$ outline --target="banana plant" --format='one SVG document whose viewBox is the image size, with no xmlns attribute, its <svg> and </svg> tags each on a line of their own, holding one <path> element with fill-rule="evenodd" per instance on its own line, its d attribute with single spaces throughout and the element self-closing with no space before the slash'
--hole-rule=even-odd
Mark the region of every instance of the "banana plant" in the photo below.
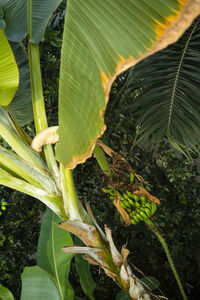
<svg viewBox="0 0 200 300">
<path fill-rule="evenodd" d="M 109 93 L 113 82 L 118 75 L 147 57 L 173 43 L 183 34 L 200 12 L 200 0 L 168 0 L 164 1 L 144 0 L 116 1 L 68 0 L 64 27 L 59 85 L 59 125 L 48 129 L 41 78 L 39 43 L 42 42 L 46 26 L 53 12 L 62 0 L 1 0 L 0 5 L 1 20 L 0 29 L 0 134 L 10 147 L 0 147 L 0 184 L 20 191 L 39 199 L 57 215 L 61 220 L 59 227 L 78 236 L 86 246 L 78 246 L 72 245 L 63 248 L 63 253 L 84 253 L 86 258 L 91 264 L 95 264 L 103 268 L 106 274 L 111 277 L 130 299 L 154 299 L 160 297 L 152 295 L 134 274 L 127 262 L 128 250 L 122 246 L 121 254 L 115 247 L 110 229 L 105 226 L 105 232 L 99 227 L 88 204 L 84 208 L 77 196 L 71 169 L 75 168 L 77 164 L 84 163 L 93 153 L 99 160 L 97 141 L 107 128 L 104 122 L 104 114 L 109 98 Z M 31 117 L 30 98 L 32 103 L 36 136 L 32 141 L 20 126 L 30 121 Z M 26 66 L 19 64 L 25 58 L 20 55 L 24 49 L 23 42 L 27 36 L 28 42 L 28 55 L 30 75 L 28 75 Z M 45 275 L 47 287 L 50 283 L 56 296 L 66 300 L 66 295 L 56 290 L 52 283 L 51 278 Z M 34 277 L 42 278 L 46 272 L 38 267 L 33 270 Z M 24 273 L 24 283 L 32 282 L 29 270 Z M 55 154 L 52 144 L 56 143 Z M 105 172 L 108 166 L 105 162 L 104 166 Z M 27 89 L 27 98 L 23 93 Z M 73 293 L 69 296 L 73 299 Z"/>
</svg>

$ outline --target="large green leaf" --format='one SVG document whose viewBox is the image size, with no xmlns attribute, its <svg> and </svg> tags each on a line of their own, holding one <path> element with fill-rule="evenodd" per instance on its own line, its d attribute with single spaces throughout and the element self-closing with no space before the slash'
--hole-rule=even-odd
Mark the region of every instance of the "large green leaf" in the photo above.
<svg viewBox="0 0 200 300">
<path fill-rule="evenodd" d="M 30 10 L 30 13 L 31 19 L 29 19 L 30 24 L 31 32 L 29 32 L 30 38 L 30 42 L 34 43 L 38 43 L 42 40 L 44 35 L 45 29 L 51 16 L 53 12 L 58 6 L 62 1 L 63 0 L 42 0 L 44 1 L 38 0 L 32 0 L 28 3 L 31 3 L 32 7 L 29 6 L 30 4 L 28 6 L 28 10 Z"/>
<path fill-rule="evenodd" d="M 121 291 L 117 294 L 116 299 L 117 300 L 130 300 L 130 297 L 122 291 Z"/>
<path fill-rule="evenodd" d="M 11 101 L 12 100 L 17 89 L 19 84 L 19 73 L 15 59 L 11 48 L 8 41 L 7 40 L 5 35 L 1 29 L 0 30 L 0 105 L 3 106 L 7 106 Z"/>
<path fill-rule="evenodd" d="M 8 289 L 1 285 L 0 286 L 0 299 L 3 300 L 14 300 L 14 298 L 12 294 Z"/>
<path fill-rule="evenodd" d="M 75 257 L 76 269 L 79 275 L 81 285 L 84 292 L 91 300 L 94 300 L 93 292 L 96 286 L 96 285 L 91 275 L 90 270 L 90 266 L 88 262 L 88 261 L 83 258 L 82 254 L 76 254 Z"/>
<path fill-rule="evenodd" d="M 200 18 L 198 17 L 178 42 L 159 52 L 143 61 L 133 68 L 128 76 L 126 96 L 130 96 L 138 89 L 142 91 L 133 100 L 133 104 L 128 107 L 129 111 L 132 110 L 135 116 L 139 131 L 139 140 L 148 138 L 148 143 L 158 143 L 164 136 L 168 136 L 170 142 L 181 151 L 187 153 L 187 149 L 190 145 L 195 149 L 196 145 L 199 145 L 200 139 L 199 133 L 200 123 L 200 91 L 199 87 L 200 73 L 200 54 L 199 50 L 200 36 Z"/>
<path fill-rule="evenodd" d="M 74 292 L 72 287 L 68 280 L 68 277 L 70 269 L 71 260 L 73 256 L 72 254 L 64 254 L 61 248 L 67 246 L 72 245 L 72 240 L 70 235 L 71 234 L 61 228 L 59 228 L 56 224 L 63 221 L 58 217 L 51 211 L 48 208 L 43 218 L 42 226 L 40 234 L 37 255 L 37 261 L 38 265 L 49 273 L 54 278 L 58 288 L 62 300 L 69 300 L 74 299 Z"/>
<path fill-rule="evenodd" d="M 17 64 L 19 69 L 20 79 L 19 83 L 19 87 L 13 99 L 8 108 L 9 113 L 12 114 L 15 119 L 20 125 L 24 125 L 32 121 L 33 120 L 32 99 L 31 90 L 29 69 L 28 56 L 25 51 L 21 43 L 17 43 L 11 42 L 11 46 L 16 59 Z"/>
<path fill-rule="evenodd" d="M 151 54 L 176 41 L 200 11 L 200 5 L 193 1 L 171 0 L 131 0 L 127 1 L 115 0 L 106 1 L 98 0 L 68 0 L 66 20 L 64 28 L 59 92 L 59 142 L 56 148 L 57 159 L 68 168 L 74 168 L 77 164 L 85 161 L 92 153 L 96 140 L 105 131 L 104 118 L 104 113 L 108 99 L 111 86 L 117 75 Z"/>
<path fill-rule="evenodd" d="M 6 24 L 6 30 L 5 28 L 6 35 L 10 41 L 18 42 L 25 38 L 28 31 L 28 25 L 30 26 L 30 30 L 29 34 L 31 37 L 31 42 L 36 43 L 40 42 L 43 38 L 46 26 L 53 12 L 58 6 L 62 0 L 28 0 L 1 0 L 0 5 L 4 13 L 4 20 Z M 27 23 L 27 11 L 31 17 Z"/>
<path fill-rule="evenodd" d="M 81 285 L 84 292 L 91 300 L 93 300 L 95 299 L 93 295 L 94 290 L 96 286 L 96 284 L 93 279 L 90 272 L 90 266 L 87 260 L 83 258 L 83 255 L 81 254 L 76 254 L 75 257 L 75 261 L 76 269 L 78 273 L 80 280 Z M 77 245 L 83 245 L 82 241 L 77 237 L 75 235 L 74 243 Z"/>
<path fill-rule="evenodd" d="M 62 300 L 59 294 L 59 292 L 53 278 L 45 271 L 39 267 L 37 266 L 33 266 L 35 267 L 26 267 L 23 272 L 22 275 L 22 291 L 20 300 Z"/>
<path fill-rule="evenodd" d="M 18 42 L 25 38 L 25 37 L 27 33 L 27 0 L 1 0 L 0 2 L 0 6 L 3 12 L 3 19 L 5 23 L 5 33 L 8 39 L 12 41 Z"/>
</svg>

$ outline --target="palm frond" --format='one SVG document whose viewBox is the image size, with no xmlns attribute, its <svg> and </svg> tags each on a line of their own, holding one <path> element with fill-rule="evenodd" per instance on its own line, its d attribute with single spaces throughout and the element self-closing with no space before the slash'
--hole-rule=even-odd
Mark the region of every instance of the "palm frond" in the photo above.
<svg viewBox="0 0 200 300">
<path fill-rule="evenodd" d="M 176 43 L 146 59 L 131 69 L 126 81 L 126 96 L 132 96 L 134 100 L 131 108 L 136 118 L 136 122 L 139 129 L 139 140 L 150 139 L 150 143 L 157 144 L 163 137 L 167 136 L 170 142 L 181 151 L 188 154 L 191 148 L 196 150 L 200 140 L 200 50 L 199 46 L 200 42 L 200 18 L 198 17 L 180 39 Z"/>
</svg>

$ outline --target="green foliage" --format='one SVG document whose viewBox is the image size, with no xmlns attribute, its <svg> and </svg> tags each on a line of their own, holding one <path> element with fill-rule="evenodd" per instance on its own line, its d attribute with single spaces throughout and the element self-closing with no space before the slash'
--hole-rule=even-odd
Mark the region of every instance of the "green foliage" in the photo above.
<svg viewBox="0 0 200 300">
<path fill-rule="evenodd" d="M 37 266 L 33 266 L 35 267 L 26 267 L 23 272 L 22 275 L 22 287 L 21 300 L 31 299 L 56 300 L 62 300 L 61 295 L 60 297 L 59 291 L 52 277 L 45 271 L 39 267 Z M 70 300 L 74 298 L 69 298 L 69 300 Z"/>
<path fill-rule="evenodd" d="M 93 293 L 96 286 L 96 285 L 91 275 L 90 270 L 90 266 L 88 262 L 88 261 L 83 258 L 82 254 L 75 254 L 75 263 L 76 269 L 80 279 L 80 283 L 83 290 L 86 296 L 87 295 L 91 300 L 95 300 Z M 75 239 L 75 244 L 81 245 L 83 244 L 76 236 Z"/>
<path fill-rule="evenodd" d="M 19 299 L 21 287 L 20 275 L 25 266 L 30 266 L 36 263 L 35 258 L 40 227 L 40 215 L 44 207 L 41 203 L 25 195 L 18 192 L 13 192 L 12 190 L 0 187 L 0 194 L 1 202 L 7 202 L 6 210 L 2 212 L 0 226 L 0 283 L 11 290 L 16 299 Z"/>
<path fill-rule="evenodd" d="M 158 144 L 162 141 L 163 137 L 167 136 L 170 142 L 180 151 L 189 155 L 189 149 L 193 149 L 198 150 L 199 140 L 199 132 L 200 114 L 197 108 L 199 105 L 199 96 L 200 58 L 198 45 L 200 38 L 200 18 L 198 17 L 180 39 L 174 44 L 144 60 L 130 70 L 125 86 L 124 93 L 126 97 L 132 97 L 132 102 L 128 108 L 133 111 L 139 133 L 137 137 L 138 141 L 145 140 L 152 144 Z"/>
<path fill-rule="evenodd" d="M 28 55 L 25 48 L 22 43 L 18 43 L 10 42 L 11 47 L 15 56 L 15 57 L 19 71 L 20 78 L 19 79 L 19 86 L 12 101 L 11 102 L 8 108 L 9 113 L 14 117 L 15 121 L 19 123 L 20 125 L 24 125 L 30 123 L 33 119 L 32 103 L 32 99 L 30 81 L 29 67 L 28 60 Z"/>
<path fill-rule="evenodd" d="M 107 112 L 105 117 L 108 128 L 104 136 L 104 142 L 120 153 L 129 161 L 133 168 L 147 180 L 152 193 L 161 199 L 161 206 L 153 219 L 163 231 L 172 250 L 173 257 L 187 288 L 187 292 L 191 299 L 197 299 L 199 292 L 196 280 L 197 276 L 197 265 L 194 254 L 198 250 L 195 245 L 199 243 L 199 222 L 200 190 L 195 178 L 198 174 L 194 160 L 190 161 L 178 158 L 176 152 L 169 147 L 168 143 L 162 141 L 156 153 L 153 149 L 149 150 L 144 145 L 135 146 L 134 142 L 138 131 L 130 106 L 133 100 L 125 96 L 121 88 L 125 86 L 126 73 L 119 77 L 113 85 Z M 99 176 L 100 172 L 95 160 L 91 159 L 83 166 L 79 166 L 75 171 L 78 192 L 81 199 L 90 201 L 94 214 L 101 225 L 106 224 L 112 227 L 114 238 L 118 246 L 128 243 L 127 247 L 135 251 L 129 255 L 129 262 L 135 265 L 148 275 L 154 275 L 161 283 L 161 289 L 174 300 L 180 299 L 162 249 L 153 235 L 149 233 L 143 223 L 134 228 L 124 228 L 123 224 L 111 201 L 100 191 L 106 180 L 103 174 Z M 4 191 L 9 194 L 1 197 L 8 203 L 6 211 L 2 211 L 0 230 L 2 234 L 2 244 L 0 250 L 0 272 L 2 272 L 1 281 L 11 288 L 19 298 L 20 292 L 19 274 L 23 270 L 24 265 L 35 264 L 35 260 L 27 259 L 27 255 L 35 253 L 39 229 L 38 223 L 40 207 L 38 200 L 31 202 L 26 196 L 15 193 L 11 196 L 10 189 Z M 57 125 L 57 96 L 61 34 L 64 12 L 63 6 L 56 15 L 55 13 L 50 22 L 45 35 L 46 40 L 41 47 L 41 56 L 45 98 L 49 121 L 49 125 Z M 92 268 L 92 274 L 97 284 L 94 294 L 96 299 L 108 298 L 114 300 L 118 290 L 111 279 L 107 278 L 103 271 Z M 11 206 L 9 197 L 14 198 Z M 33 130 L 29 125 L 29 129 L 33 135 Z M 145 277 L 142 275 L 138 272 L 139 277 Z M 78 279 L 75 283 L 78 287 Z M 124 297 L 121 292 L 120 297 Z M 139 93 L 138 89 L 135 93 Z"/>
<path fill-rule="evenodd" d="M 154 277 L 153 276 L 149 276 L 147 277 L 141 278 L 141 282 L 147 286 L 150 291 L 156 290 L 158 288 L 160 284 L 158 280 Z"/>
<path fill-rule="evenodd" d="M 7 289 L 1 285 L 0 286 L 0 299 L 3 300 L 14 300 L 14 298 L 11 292 Z"/>
<path fill-rule="evenodd" d="M 37 257 L 37 262 L 39 267 L 52 277 L 57 287 L 59 295 L 62 300 L 66 299 L 74 299 L 74 292 L 72 287 L 68 280 L 68 275 L 69 275 L 71 260 L 74 254 L 64 254 L 62 250 L 63 247 L 72 245 L 73 243 L 71 238 L 70 233 L 58 227 L 57 224 L 63 220 L 57 216 L 48 208 L 43 218 L 39 240 L 38 244 Z"/>
</svg>

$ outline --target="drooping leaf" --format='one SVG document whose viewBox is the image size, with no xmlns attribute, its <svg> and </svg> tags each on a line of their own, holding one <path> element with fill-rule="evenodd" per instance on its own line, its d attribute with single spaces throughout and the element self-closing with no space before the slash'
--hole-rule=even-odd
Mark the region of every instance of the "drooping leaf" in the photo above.
<svg viewBox="0 0 200 300">
<path fill-rule="evenodd" d="M 200 125 L 200 92 L 199 88 L 200 70 L 200 55 L 199 51 L 200 33 L 200 18 L 198 17 L 180 39 L 176 43 L 146 59 L 133 68 L 130 72 L 127 82 L 127 89 L 126 96 L 130 96 L 137 89 L 142 90 L 133 100 L 133 102 L 128 109 L 133 111 L 139 130 L 139 140 L 144 140 L 148 138 L 148 143 L 157 144 L 163 137 L 167 136 L 171 144 L 180 151 L 188 153 L 190 145 L 194 150 L 200 141 L 199 131 Z"/>
<path fill-rule="evenodd" d="M 7 37 L 10 41 L 13 41 L 18 42 L 24 39 L 27 33 L 27 0 L 1 0 L 0 5 L 1 8 L 3 12 L 3 19 L 5 23 L 5 33 Z"/>
<path fill-rule="evenodd" d="M 33 266 L 35 267 L 26 267 L 23 272 L 22 275 L 22 291 L 20 300 L 34 299 L 35 300 L 62 300 L 62 298 L 60 297 L 58 289 L 54 280 L 47 272 L 38 266 Z"/>
<path fill-rule="evenodd" d="M 4 19 L 4 13 L 2 8 L 0 6 L 0 29 L 4 30 L 6 25 Z"/>
<path fill-rule="evenodd" d="M 46 26 L 53 12 L 58 6 L 62 0 L 42 0 L 44 1 L 36 0 L 30 0 L 32 1 L 24 0 L 1 0 L 0 7 L 2 8 L 4 15 L 4 20 L 6 24 L 5 32 L 7 37 L 10 41 L 19 42 L 24 39 L 28 32 L 28 23 L 30 27 L 29 35 L 31 36 L 31 42 L 36 43 L 40 42 L 43 38 Z M 27 13 L 32 17 L 27 21 L 28 18 Z"/>
<path fill-rule="evenodd" d="M 14 298 L 12 294 L 8 289 L 1 285 L 0 286 L 0 299 L 3 300 L 14 300 Z"/>
<path fill-rule="evenodd" d="M 155 277 L 151 276 L 147 276 L 143 278 L 142 277 L 141 282 L 147 286 L 150 291 L 152 291 L 158 288 L 160 284 L 160 283 Z"/>
<path fill-rule="evenodd" d="M 24 50 L 22 45 L 19 43 L 10 42 L 11 46 L 16 59 L 17 64 L 19 69 L 20 79 L 19 83 L 19 87 L 13 99 L 8 108 L 9 113 L 11 113 L 15 119 L 20 125 L 24 125 L 27 124 L 33 120 L 32 99 L 31 91 L 30 78 L 28 59 L 28 57 Z"/>
<path fill-rule="evenodd" d="M 18 87 L 19 83 L 19 73 L 15 59 L 12 50 L 6 37 L 2 30 L 0 28 L 0 106 L 6 106 L 11 102 Z"/>
<path fill-rule="evenodd" d="M 82 254 L 76 254 L 75 257 L 75 261 L 76 269 L 78 273 L 80 280 L 81 285 L 84 292 L 91 300 L 93 300 L 95 299 L 93 295 L 94 290 L 96 286 L 96 285 L 91 275 L 90 270 L 90 266 L 88 262 L 88 261 L 83 258 Z M 81 244 L 82 245 L 83 245 L 82 241 L 76 237 L 75 238 L 74 243 L 77 245 Z"/>
<path fill-rule="evenodd" d="M 62 300 L 69 300 L 74 299 L 74 292 L 72 287 L 68 280 L 68 275 L 69 275 L 71 260 L 74 254 L 64 254 L 61 248 L 73 244 L 71 238 L 70 233 L 55 225 L 63 220 L 58 217 L 50 210 L 48 208 L 43 218 L 42 226 L 40 234 L 37 255 L 37 262 L 39 266 L 45 270 L 54 278 L 58 288 Z"/>
<path fill-rule="evenodd" d="M 200 11 L 200 5 L 192 1 L 170 0 L 163 1 L 159 0 L 129 0 L 128 2 L 112 0 L 110 1 L 94 0 L 68 0 L 66 20 L 64 27 L 59 94 L 59 142 L 56 148 L 57 159 L 68 168 L 74 168 L 77 163 L 83 162 L 92 155 L 96 140 L 105 131 L 104 114 L 111 86 L 117 75 L 151 54 L 176 41 Z"/>
<path fill-rule="evenodd" d="M 30 38 L 30 42 L 35 43 L 37 43 L 43 40 L 45 29 L 51 16 L 53 12 L 58 6 L 62 1 L 63 0 L 42 0 L 44 1 L 38 0 L 33 0 L 29 3 L 33 4 L 31 8 L 28 4 L 28 8 L 31 18 L 32 19 L 27 22 L 30 22 L 30 29 L 29 34 Z"/>
<path fill-rule="evenodd" d="M 116 296 L 116 300 L 130 300 L 130 297 L 122 291 L 120 291 Z"/>
</svg>

